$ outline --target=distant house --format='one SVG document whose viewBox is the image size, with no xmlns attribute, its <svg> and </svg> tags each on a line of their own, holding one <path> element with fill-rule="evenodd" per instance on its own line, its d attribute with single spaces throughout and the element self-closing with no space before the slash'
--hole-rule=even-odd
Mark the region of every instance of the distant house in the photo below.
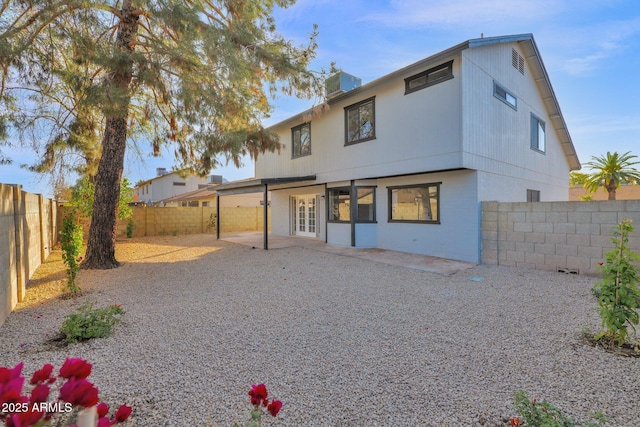
<svg viewBox="0 0 640 427">
<path fill-rule="evenodd" d="M 222 177 L 217 175 L 212 175 L 208 177 L 200 177 L 196 175 L 185 175 L 177 171 L 172 172 L 168 172 L 163 168 L 158 168 L 156 177 L 140 183 L 134 187 L 134 202 L 143 203 L 150 205 L 158 204 L 161 201 L 182 194 L 198 190 L 203 187 L 215 183 L 222 183 Z"/>
<path fill-rule="evenodd" d="M 210 184 L 202 186 L 197 190 L 181 194 L 159 201 L 158 205 L 169 207 L 215 207 L 217 198 L 216 188 L 218 184 Z M 257 207 L 263 204 L 263 193 L 253 193 L 251 194 L 245 194 L 228 196 L 220 199 L 220 207 Z"/>
<path fill-rule="evenodd" d="M 569 200 L 569 172 L 581 166 L 538 48 L 531 33 L 469 40 L 361 86 L 357 78 L 344 73 L 328 79 L 327 93 L 330 109 L 315 117 L 309 110 L 269 127 L 279 136 L 283 148 L 280 153 L 267 153 L 256 159 L 254 179 L 222 184 L 216 189 L 221 196 L 252 191 L 272 191 L 272 233 L 276 235 L 306 237 L 322 240 L 330 244 L 367 248 L 380 248 L 475 262 L 479 262 L 481 254 L 481 201 L 517 202 Z"/>
</svg>

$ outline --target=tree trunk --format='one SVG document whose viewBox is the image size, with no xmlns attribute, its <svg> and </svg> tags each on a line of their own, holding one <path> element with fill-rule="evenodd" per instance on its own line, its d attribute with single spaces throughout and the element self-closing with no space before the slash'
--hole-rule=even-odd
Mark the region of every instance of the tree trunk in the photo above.
<svg viewBox="0 0 640 427">
<path fill-rule="evenodd" d="M 608 200 L 616 200 L 616 194 L 617 186 L 614 180 L 612 178 L 608 184 L 606 188 L 608 192 Z"/>
<path fill-rule="evenodd" d="M 127 135 L 128 110 L 131 97 L 130 85 L 133 73 L 133 63 L 131 56 L 138 29 L 138 18 L 140 13 L 131 6 L 131 0 L 124 0 L 118 30 L 115 49 L 120 53 L 115 61 L 107 83 L 107 91 L 113 102 L 105 108 L 106 124 L 102 143 L 103 150 L 95 180 L 95 195 L 86 255 L 81 267 L 87 269 L 108 269 L 118 267 L 119 264 L 115 257 L 116 222 Z"/>
</svg>

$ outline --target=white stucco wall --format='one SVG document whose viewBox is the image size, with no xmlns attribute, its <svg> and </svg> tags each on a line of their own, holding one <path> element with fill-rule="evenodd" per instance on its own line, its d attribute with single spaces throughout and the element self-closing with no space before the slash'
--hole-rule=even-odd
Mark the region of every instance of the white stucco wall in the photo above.
<svg viewBox="0 0 640 427">
<path fill-rule="evenodd" d="M 450 172 L 407 177 L 402 177 L 378 180 L 377 201 L 378 226 L 377 233 L 377 247 L 386 249 L 441 257 L 472 262 L 479 262 L 480 230 L 479 205 L 477 197 L 477 175 L 475 171 L 455 171 Z M 387 186 L 416 184 L 442 182 L 440 186 L 440 224 L 389 223 L 387 219 L 388 203 Z"/>
</svg>

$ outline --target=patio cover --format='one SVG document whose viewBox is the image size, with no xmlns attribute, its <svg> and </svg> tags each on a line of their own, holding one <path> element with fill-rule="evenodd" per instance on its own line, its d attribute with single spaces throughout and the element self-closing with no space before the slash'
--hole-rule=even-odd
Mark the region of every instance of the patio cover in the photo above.
<svg viewBox="0 0 640 427">
<path fill-rule="evenodd" d="M 216 219 L 217 238 L 220 239 L 220 207 L 219 196 L 263 192 L 265 202 L 263 208 L 264 222 L 263 220 L 264 238 L 264 249 L 268 251 L 268 196 L 269 186 L 277 186 L 303 182 L 308 181 L 316 181 L 316 175 L 307 175 L 309 176 L 293 177 L 269 178 L 252 178 L 234 181 L 227 183 L 221 184 L 216 187 L 217 197 L 217 212 Z"/>
</svg>

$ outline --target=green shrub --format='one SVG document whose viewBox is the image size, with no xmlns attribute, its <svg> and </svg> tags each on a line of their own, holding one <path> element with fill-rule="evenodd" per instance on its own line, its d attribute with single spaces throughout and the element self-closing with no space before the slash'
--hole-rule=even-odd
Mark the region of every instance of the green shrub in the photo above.
<svg viewBox="0 0 640 427">
<path fill-rule="evenodd" d="M 603 279 L 594 285 L 593 292 L 598 298 L 599 312 L 602 319 L 602 326 L 606 329 L 594 337 L 596 341 L 600 341 L 607 347 L 622 346 L 625 342 L 628 335 L 628 326 L 636 333 L 635 325 L 639 323 L 640 291 L 637 286 L 639 279 L 638 268 L 632 263 L 640 258 L 636 253 L 631 251 L 628 246 L 629 234 L 634 230 L 629 219 L 624 220 L 612 229 L 614 249 L 606 254 L 606 261 L 602 264 Z"/>
<path fill-rule="evenodd" d="M 79 224 L 77 212 L 73 209 L 64 216 L 62 223 L 62 228 L 60 234 L 60 238 L 62 253 L 62 259 L 66 266 L 67 283 L 67 287 L 72 293 L 77 294 L 80 290 L 75 281 L 80 267 L 80 263 L 82 259 L 79 255 L 82 249 L 83 241 L 83 237 L 82 226 Z"/>
<path fill-rule="evenodd" d="M 129 218 L 126 228 L 126 237 L 128 238 L 132 238 L 135 226 L 134 222 L 132 218 Z"/>
<path fill-rule="evenodd" d="M 113 326 L 120 322 L 120 317 L 124 312 L 120 305 L 112 305 L 100 308 L 93 308 L 93 304 L 89 303 L 85 303 L 79 308 L 76 313 L 66 316 L 61 328 L 61 333 L 65 335 L 65 338 L 68 343 L 74 343 L 95 338 L 107 337 L 111 334 Z"/>
<path fill-rule="evenodd" d="M 510 423 L 513 426 L 542 427 L 571 427 L 581 425 L 574 419 L 567 416 L 558 408 L 546 401 L 538 402 L 536 399 L 530 400 L 525 391 L 521 390 L 515 395 L 515 408 L 519 417 L 515 418 L 511 418 Z M 598 422 L 588 422 L 584 425 L 588 427 L 593 427 L 605 425 L 607 419 L 600 413 L 590 415 Z"/>
</svg>

